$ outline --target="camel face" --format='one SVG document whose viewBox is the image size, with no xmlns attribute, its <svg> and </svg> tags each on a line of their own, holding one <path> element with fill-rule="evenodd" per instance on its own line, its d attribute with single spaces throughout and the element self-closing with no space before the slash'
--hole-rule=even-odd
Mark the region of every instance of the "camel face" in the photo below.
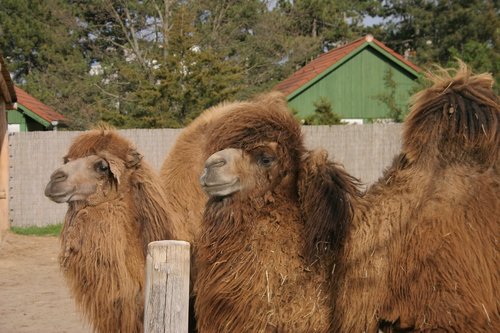
<svg viewBox="0 0 500 333">
<path fill-rule="evenodd" d="M 200 178 L 200 183 L 203 189 L 208 195 L 215 196 L 226 196 L 236 192 L 240 191 L 241 187 L 240 179 L 235 168 L 237 160 L 242 158 L 242 151 L 238 149 L 226 149 L 215 153 L 208 158 L 205 163 L 205 167 L 202 175 Z"/>
<path fill-rule="evenodd" d="M 207 159 L 204 171 L 200 179 L 200 183 L 204 191 L 211 196 L 224 197 L 239 192 L 243 195 L 255 194 L 260 195 L 273 188 L 278 184 L 279 174 L 279 167 L 276 143 L 262 144 L 247 150 L 231 148 L 226 149 L 216 152 Z"/>
<path fill-rule="evenodd" d="M 109 192 L 114 175 L 109 161 L 102 156 L 94 155 L 89 156 L 69 161 L 53 172 L 45 189 L 45 195 L 55 202 L 59 203 L 77 201 L 87 201 L 98 194 L 106 196 Z"/>
</svg>

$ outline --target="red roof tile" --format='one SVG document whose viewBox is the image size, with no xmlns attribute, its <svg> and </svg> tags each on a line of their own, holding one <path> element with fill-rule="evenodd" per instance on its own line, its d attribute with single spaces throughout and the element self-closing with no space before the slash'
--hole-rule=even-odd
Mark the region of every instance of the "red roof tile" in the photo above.
<svg viewBox="0 0 500 333">
<path fill-rule="evenodd" d="M 44 104 L 37 99 L 30 95 L 22 89 L 16 86 L 15 90 L 17 97 L 17 102 L 45 120 L 49 122 L 55 121 L 59 121 L 63 122 L 67 120 L 63 115 L 57 112 L 52 108 Z"/>
<path fill-rule="evenodd" d="M 383 49 L 414 70 L 418 72 L 422 70 L 419 67 L 409 61 L 370 35 L 368 35 L 350 43 L 327 52 L 320 55 L 315 59 L 309 63 L 275 86 L 274 89 L 282 92 L 288 95 L 298 89 L 330 67 L 341 59 L 366 43 L 372 42 Z"/>
<path fill-rule="evenodd" d="M 400 54 L 391 49 L 381 42 L 376 39 L 372 37 L 373 38 L 373 42 L 398 59 L 405 64 L 410 67 L 417 72 L 419 72 L 423 70 L 418 66 L 410 61 L 406 59 Z"/>
</svg>

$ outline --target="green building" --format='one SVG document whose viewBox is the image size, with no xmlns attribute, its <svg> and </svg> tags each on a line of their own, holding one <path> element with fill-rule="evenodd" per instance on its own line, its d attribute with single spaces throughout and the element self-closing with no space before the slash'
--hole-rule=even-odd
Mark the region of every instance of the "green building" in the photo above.
<svg viewBox="0 0 500 333">
<path fill-rule="evenodd" d="M 50 130 L 54 130 L 63 125 L 67 122 L 67 119 L 50 107 L 44 104 L 32 96 L 22 89 L 15 87 L 15 91 L 17 98 L 17 102 L 12 110 L 7 110 L 7 119 L 9 132 L 43 131 Z"/>
<path fill-rule="evenodd" d="M 334 49 L 321 55 L 281 82 L 274 88 L 286 94 L 289 107 L 296 111 L 298 116 L 303 119 L 313 114 L 315 110 L 314 104 L 322 99 L 326 99 L 332 107 L 332 111 L 339 115 L 343 120 L 349 123 L 365 123 L 375 121 L 390 121 L 390 110 L 387 102 L 383 101 L 383 96 L 391 96 L 398 107 L 406 110 L 410 95 L 421 70 L 420 68 L 406 59 L 371 36 L 368 35 L 349 44 Z M 389 82 L 393 82 L 392 88 Z"/>
</svg>

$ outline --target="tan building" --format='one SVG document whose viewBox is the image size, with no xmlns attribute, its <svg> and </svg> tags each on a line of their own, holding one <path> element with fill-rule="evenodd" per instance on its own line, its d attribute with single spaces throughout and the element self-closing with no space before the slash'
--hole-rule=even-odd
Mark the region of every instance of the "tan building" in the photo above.
<svg viewBox="0 0 500 333">
<path fill-rule="evenodd" d="M 9 170 L 8 163 L 9 159 L 8 146 L 7 121 L 6 109 L 13 109 L 16 101 L 16 95 L 13 83 L 10 77 L 10 74 L 6 67 L 2 56 L 0 53 L 0 240 L 2 239 L 5 232 L 9 227 L 8 193 L 9 185 Z"/>
</svg>

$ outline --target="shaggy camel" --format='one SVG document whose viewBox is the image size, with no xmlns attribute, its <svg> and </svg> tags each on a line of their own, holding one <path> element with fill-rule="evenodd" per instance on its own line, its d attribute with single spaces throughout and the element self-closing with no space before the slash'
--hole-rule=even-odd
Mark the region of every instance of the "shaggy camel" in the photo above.
<svg viewBox="0 0 500 333">
<path fill-rule="evenodd" d="M 325 157 L 322 152 L 308 152 L 304 149 L 300 125 L 288 110 L 283 95 L 272 93 L 246 103 L 237 111 L 224 114 L 211 128 L 206 143 L 207 153 L 215 153 L 208 158 L 200 183 L 210 197 L 205 211 L 196 253 L 198 274 L 195 285 L 196 297 L 195 306 L 199 332 L 330 332 L 331 318 L 330 282 L 334 256 L 346 220 L 351 213 L 348 197 L 358 192 L 353 179 L 334 165 L 335 180 L 324 179 L 323 170 L 318 169 Z M 333 235 L 332 230 L 340 231 Z"/>
<path fill-rule="evenodd" d="M 461 63 L 453 78 L 450 71 L 441 70 L 432 77 L 433 86 L 419 93 L 414 97 L 412 109 L 405 123 L 402 152 L 380 180 L 369 189 L 365 197 L 353 200 L 355 217 L 347 233 L 333 281 L 337 282 L 334 298 L 334 332 L 477 332 L 498 332 L 500 325 L 500 271 L 499 252 L 500 222 L 499 131 L 500 110 L 498 97 L 492 91 L 493 79 L 488 74 L 474 75 Z"/>
<path fill-rule="evenodd" d="M 181 239 L 191 243 L 191 260 L 190 271 L 192 288 L 197 274 L 197 268 L 195 255 L 197 243 L 201 228 L 201 223 L 205 205 L 208 198 L 199 185 L 199 177 L 203 170 L 205 160 L 208 156 L 206 152 L 206 143 L 211 133 L 211 129 L 223 115 L 245 109 L 248 102 L 239 102 L 235 103 L 222 103 L 206 110 L 186 127 L 180 134 L 161 167 L 160 178 L 164 192 L 168 194 L 168 199 L 166 203 L 166 208 L 173 220 L 182 221 L 183 225 Z M 197 325 L 194 317 L 194 293 L 191 288 L 189 327 L 194 331 Z"/>
<path fill-rule="evenodd" d="M 201 229 L 201 223 L 204 210 L 208 198 L 199 185 L 199 177 L 202 172 L 206 158 L 206 143 L 211 134 L 212 128 L 220 118 L 229 113 L 245 109 L 248 102 L 238 102 L 236 103 L 222 103 L 206 110 L 192 122 L 181 132 L 174 145 L 168 154 L 161 168 L 160 175 L 161 183 L 165 193 L 170 194 L 167 203 L 167 209 L 171 215 L 180 221 L 184 221 L 186 232 L 183 239 L 194 245 Z"/>
<path fill-rule="evenodd" d="M 87 132 L 76 138 L 64 159 L 66 163 L 54 172 L 45 190 L 45 195 L 57 203 L 69 203 L 61 238 L 60 264 L 71 291 L 79 307 L 97 332 L 143 332 L 144 287 L 144 269 L 147 244 L 152 241 L 163 239 L 171 239 L 180 233 L 179 228 L 170 217 L 165 208 L 167 204 L 158 178 L 129 141 L 118 135 L 114 130 L 99 129 Z"/>
</svg>

